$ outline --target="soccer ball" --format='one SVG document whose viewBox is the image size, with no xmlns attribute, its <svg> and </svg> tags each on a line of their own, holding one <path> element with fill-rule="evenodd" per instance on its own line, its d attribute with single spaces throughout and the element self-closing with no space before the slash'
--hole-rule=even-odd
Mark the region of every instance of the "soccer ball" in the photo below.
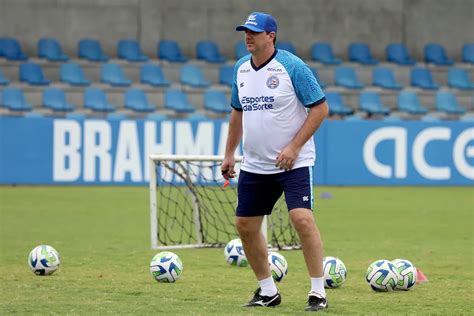
<svg viewBox="0 0 474 316">
<path fill-rule="evenodd" d="M 382 259 L 374 262 L 369 266 L 366 275 L 366 280 L 373 290 L 379 292 L 385 292 L 392 291 L 395 289 L 399 279 L 399 275 L 396 266 L 392 262 L 388 260 Z"/>
<path fill-rule="evenodd" d="M 269 252 L 268 257 L 269 264 L 272 276 L 275 281 L 279 282 L 287 275 L 288 271 L 288 264 L 284 256 L 276 252 Z"/>
<path fill-rule="evenodd" d="M 174 252 L 165 251 L 157 254 L 153 257 L 150 263 L 150 271 L 152 276 L 155 280 L 159 282 L 172 283 L 179 279 L 183 271 L 183 265 L 181 260 Z"/>
<path fill-rule="evenodd" d="M 403 259 L 396 259 L 391 262 L 396 266 L 399 275 L 399 279 L 396 288 L 398 290 L 410 290 L 415 286 L 417 278 L 417 272 L 416 268 L 409 260 Z"/>
<path fill-rule="evenodd" d="M 224 249 L 224 254 L 226 262 L 230 265 L 233 266 L 245 267 L 248 266 L 248 261 L 245 255 L 241 240 L 239 239 L 234 239 L 227 243 L 227 244 Z"/>
<path fill-rule="evenodd" d="M 347 270 L 344 264 L 340 259 L 335 257 L 328 256 L 323 258 L 323 263 L 324 285 L 327 288 L 337 288 L 345 282 L 347 275 Z"/>
<path fill-rule="evenodd" d="M 52 247 L 48 245 L 39 245 L 33 249 L 30 253 L 28 257 L 28 264 L 33 273 L 37 275 L 49 275 L 53 273 L 58 269 L 60 264 L 60 260 L 58 252 Z"/>
</svg>

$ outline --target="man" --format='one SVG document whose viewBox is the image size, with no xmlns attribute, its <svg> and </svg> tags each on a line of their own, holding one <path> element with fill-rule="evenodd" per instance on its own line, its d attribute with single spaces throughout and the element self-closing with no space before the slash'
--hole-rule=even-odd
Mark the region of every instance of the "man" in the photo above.
<svg viewBox="0 0 474 316">
<path fill-rule="evenodd" d="M 288 52 L 275 49 L 277 26 L 275 19 L 270 15 L 258 12 L 250 13 L 245 23 L 237 27 L 236 31 L 244 31 L 246 46 L 250 54 L 235 63 L 231 104 L 232 108 L 225 155 L 221 172 L 226 179 L 234 177 L 234 151 L 243 137 L 243 156 L 238 183 L 238 204 L 236 212 L 236 227 L 240 235 L 246 255 L 259 283 L 259 288 L 255 291 L 253 299 L 244 306 L 275 306 L 280 304 L 281 298 L 270 272 L 267 256 L 267 244 L 261 232 L 262 217 L 271 213 L 274 205 L 284 191 L 291 220 L 299 236 L 306 264 L 311 280 L 311 289 L 309 293 L 307 310 L 312 311 L 322 310 L 328 307 L 323 281 L 322 264 L 322 241 L 312 213 L 313 192 L 312 187 L 312 169 L 315 159 L 315 147 L 312 137 L 328 113 L 328 106 L 323 93 L 313 74 L 302 60 Z"/>
</svg>

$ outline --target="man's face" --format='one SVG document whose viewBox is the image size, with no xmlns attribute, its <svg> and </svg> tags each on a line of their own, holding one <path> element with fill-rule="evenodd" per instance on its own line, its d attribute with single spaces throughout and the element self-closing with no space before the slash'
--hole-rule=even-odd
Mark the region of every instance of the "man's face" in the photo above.
<svg viewBox="0 0 474 316">
<path fill-rule="evenodd" d="M 275 33 L 273 32 L 268 33 L 266 32 L 256 32 L 246 29 L 245 32 L 245 39 L 247 50 L 251 53 L 256 53 L 260 51 L 264 51 L 268 46 L 269 45 L 273 46 L 273 38 Z"/>
</svg>

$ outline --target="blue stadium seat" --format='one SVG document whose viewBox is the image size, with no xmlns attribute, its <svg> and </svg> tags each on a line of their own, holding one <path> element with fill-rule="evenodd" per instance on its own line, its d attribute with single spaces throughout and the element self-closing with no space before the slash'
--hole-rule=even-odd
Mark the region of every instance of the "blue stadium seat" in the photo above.
<svg viewBox="0 0 474 316">
<path fill-rule="evenodd" d="M 38 41 L 37 47 L 38 45 L 38 57 L 47 59 L 54 62 L 58 61 L 59 62 L 63 62 L 69 60 L 69 56 L 63 53 L 62 47 L 56 39 L 52 38 L 43 38 Z"/>
<path fill-rule="evenodd" d="M 149 60 L 149 57 L 144 54 L 137 41 L 133 39 L 121 39 L 117 44 L 117 54 L 118 58 L 124 59 L 131 62 L 145 62 Z"/>
<path fill-rule="evenodd" d="M 402 87 L 396 80 L 393 72 L 392 69 L 384 67 L 378 67 L 373 69 L 372 75 L 373 81 L 373 85 L 381 87 L 386 89 L 390 89 L 397 90 L 402 89 Z"/>
<path fill-rule="evenodd" d="M 153 64 L 146 64 L 141 66 L 140 77 L 141 83 L 143 83 L 151 85 L 157 87 L 166 87 L 168 86 L 172 83 L 166 79 L 160 66 L 161 65 Z"/>
<path fill-rule="evenodd" d="M 229 65 L 222 65 L 219 69 L 219 83 L 224 85 L 231 86 L 232 86 L 233 82 L 233 75 L 234 67 Z"/>
<path fill-rule="evenodd" d="M 428 63 L 433 63 L 437 65 L 451 65 L 455 62 L 454 61 L 448 58 L 445 51 L 444 47 L 442 45 L 434 43 L 430 43 L 425 45 L 424 52 L 425 62 Z"/>
<path fill-rule="evenodd" d="M 205 78 L 203 73 L 200 67 L 199 66 L 187 64 L 188 65 L 183 65 L 181 68 L 180 76 L 180 80 L 183 85 L 188 85 L 192 87 L 199 88 L 205 88 L 210 86 L 211 82 L 206 79 Z"/>
<path fill-rule="evenodd" d="M 471 63 L 474 64 L 474 43 L 470 43 L 472 44 L 467 44 L 463 45 L 462 52 L 462 61 L 467 63 Z"/>
<path fill-rule="evenodd" d="M 121 66 L 117 64 L 109 63 L 111 64 L 103 64 L 101 70 L 101 81 L 105 83 L 107 83 L 113 86 L 129 86 L 132 82 L 125 75 L 123 71 Z"/>
<path fill-rule="evenodd" d="M 436 90 L 440 87 L 439 86 L 433 79 L 430 70 L 426 68 L 412 68 L 411 71 L 410 78 L 411 84 L 412 86 L 430 90 Z"/>
<path fill-rule="evenodd" d="M 213 112 L 218 113 L 228 113 L 231 111 L 230 102 L 223 91 L 213 90 L 207 90 L 204 95 L 204 108 Z"/>
<path fill-rule="evenodd" d="M 96 88 L 87 88 L 84 92 L 84 108 L 89 109 L 95 112 L 112 112 L 116 110 L 116 106 L 108 102 L 107 96 L 103 90 Z"/>
<path fill-rule="evenodd" d="M 188 121 L 199 121 L 208 120 L 209 118 L 206 114 L 202 113 L 193 113 L 186 117 Z"/>
<path fill-rule="evenodd" d="M 315 77 L 321 88 L 325 88 L 327 86 L 325 82 L 323 82 L 319 75 L 319 74 L 316 68 L 312 67 L 310 67 L 310 69 Z"/>
<path fill-rule="evenodd" d="M 285 50 L 295 55 L 297 55 L 295 46 L 290 42 L 278 41 L 276 41 L 276 48 L 279 49 Z"/>
<path fill-rule="evenodd" d="M 81 39 L 78 44 L 78 57 L 84 59 L 91 61 L 98 62 L 106 62 L 109 60 L 109 56 L 105 55 L 102 50 L 101 44 L 97 40 L 93 39 L 89 39 Z"/>
<path fill-rule="evenodd" d="M 474 83 L 470 80 L 468 72 L 464 69 L 460 68 L 452 67 L 448 70 L 448 85 L 451 87 L 463 90 L 473 90 L 474 88 Z"/>
<path fill-rule="evenodd" d="M 352 89 L 360 89 L 364 88 L 364 83 L 360 82 L 355 71 L 352 67 L 340 66 L 335 69 L 335 85 L 340 86 Z"/>
<path fill-rule="evenodd" d="M 355 62 L 366 65 L 374 65 L 379 63 L 379 60 L 373 58 L 370 50 L 367 44 L 363 43 L 351 43 L 348 48 L 348 52 L 349 60 Z"/>
<path fill-rule="evenodd" d="M 188 61 L 187 57 L 186 57 L 182 54 L 181 49 L 178 44 L 178 43 L 172 40 L 161 40 L 158 44 L 158 52 L 157 57 L 161 59 L 166 60 L 170 62 L 176 62 L 183 63 Z"/>
<path fill-rule="evenodd" d="M 43 106 L 50 109 L 54 111 L 67 112 L 74 111 L 75 106 L 67 102 L 66 96 L 63 90 L 56 88 L 48 88 L 43 91 Z"/>
<path fill-rule="evenodd" d="M 465 113 L 465 109 L 458 103 L 456 96 L 452 93 L 448 91 L 439 91 L 436 95 L 435 102 L 435 106 L 436 110 L 450 114 L 463 114 Z"/>
<path fill-rule="evenodd" d="M 20 44 L 17 40 L 13 38 L 6 37 L 2 39 L 1 44 L 1 55 L 9 60 L 18 60 L 23 61 L 28 59 L 28 56 L 23 52 Z"/>
<path fill-rule="evenodd" d="M 381 114 L 386 115 L 390 113 L 390 109 L 384 106 L 382 102 L 378 93 L 374 92 L 362 92 L 359 97 L 360 107 L 361 110 L 371 115 L 376 114 Z"/>
<path fill-rule="evenodd" d="M 0 37 L 0 57 L 4 57 L 4 43 L 6 40 L 6 38 L 2 37 Z"/>
<path fill-rule="evenodd" d="M 172 110 L 178 113 L 191 113 L 195 111 L 195 107 L 188 101 L 187 95 L 183 91 L 174 89 L 170 89 L 165 92 L 165 101 L 164 108 Z"/>
<path fill-rule="evenodd" d="M 66 63 L 61 65 L 60 70 L 60 79 L 61 81 L 69 84 L 75 86 L 87 86 L 91 84 L 91 81 L 85 78 L 83 71 L 80 65 L 75 63 Z"/>
<path fill-rule="evenodd" d="M 25 82 L 31 85 L 49 85 L 51 80 L 47 80 L 44 76 L 42 69 L 38 64 L 32 63 L 24 63 L 20 65 L 19 70 L 19 75 L 20 81 Z"/>
<path fill-rule="evenodd" d="M 312 60 L 320 62 L 324 64 L 331 65 L 336 65 L 341 64 L 342 60 L 334 56 L 332 48 L 329 43 L 323 42 L 318 42 L 320 43 L 315 43 L 312 45 L 311 52 L 311 56 Z"/>
<path fill-rule="evenodd" d="M 130 109 L 136 112 L 151 112 L 155 111 L 157 107 L 149 102 L 147 96 L 142 89 L 138 89 L 133 88 L 126 91 L 124 104 L 125 108 Z"/>
<path fill-rule="evenodd" d="M 12 110 L 13 111 L 31 111 L 32 109 L 32 105 L 27 102 L 23 93 L 23 91 L 17 88 L 5 88 L 2 93 L 2 105 L 8 109 Z"/>
<path fill-rule="evenodd" d="M 238 60 L 245 56 L 249 54 L 246 45 L 244 41 L 237 41 L 234 47 L 234 54 L 236 59 Z"/>
<path fill-rule="evenodd" d="M 398 106 L 398 110 L 402 112 L 406 112 L 412 114 L 425 114 L 429 111 L 424 107 L 422 106 L 418 97 L 416 93 L 411 91 L 402 91 L 399 95 L 397 104 Z"/>
<path fill-rule="evenodd" d="M 400 43 L 391 43 L 393 44 L 389 44 L 386 48 L 386 58 L 388 62 L 392 62 L 401 65 L 413 65 L 417 62 L 416 61 L 410 57 L 407 47 L 404 44 Z"/>
<path fill-rule="evenodd" d="M 208 40 L 202 40 L 204 41 L 199 41 L 196 45 L 196 53 L 197 59 L 207 61 L 205 62 L 214 63 L 222 63 L 226 61 L 226 58 L 222 55 L 221 54 L 217 45 L 215 42 Z"/>
<path fill-rule="evenodd" d="M 346 105 L 343 101 L 342 96 L 337 92 L 327 92 L 326 95 L 326 99 L 329 106 L 330 115 L 343 115 L 341 116 L 352 115 L 354 112 L 354 110 Z"/>
<path fill-rule="evenodd" d="M 9 84 L 9 80 L 6 79 L 3 74 L 0 68 L 0 85 L 7 85 Z"/>
<path fill-rule="evenodd" d="M 155 111 L 156 112 L 149 113 L 146 117 L 147 120 L 162 121 L 168 119 L 168 116 L 166 114 L 157 112 Z"/>
</svg>

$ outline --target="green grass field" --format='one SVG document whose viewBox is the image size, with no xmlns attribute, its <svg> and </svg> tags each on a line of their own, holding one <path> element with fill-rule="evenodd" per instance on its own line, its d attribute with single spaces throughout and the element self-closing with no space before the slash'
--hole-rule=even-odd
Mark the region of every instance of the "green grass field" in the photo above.
<svg viewBox="0 0 474 316">
<path fill-rule="evenodd" d="M 148 189 L 144 187 L 7 187 L 0 187 L 0 314 L 97 314 L 177 314 L 196 315 L 303 314 L 309 282 L 301 251 L 282 251 L 289 264 L 289 274 L 279 286 L 283 298 L 282 305 L 274 309 L 244 309 L 239 306 L 249 299 L 257 284 L 250 268 L 229 267 L 223 260 L 223 249 L 195 249 L 174 251 L 183 259 L 184 271 L 181 279 L 173 284 L 156 283 L 150 276 L 148 265 L 155 251 L 149 249 L 149 226 Z M 341 188 L 325 187 L 317 189 L 316 196 L 326 190 L 333 194 L 333 199 L 317 200 L 316 218 L 322 232 L 325 245 L 325 255 L 337 256 L 343 260 L 348 270 L 348 279 L 342 287 L 328 291 L 330 314 L 471 314 L 474 310 L 474 237 L 474 187 L 395 187 L 377 188 L 373 187 Z M 408 292 L 374 293 L 364 281 L 365 272 L 369 264 L 376 259 L 393 259 L 398 257 L 409 259 L 426 274 L 429 280 Z M 62 262 L 59 270 L 51 276 L 43 277 L 35 276 L 28 268 L 27 257 L 30 250 L 38 244 L 50 244 L 60 252 Z"/>
</svg>

